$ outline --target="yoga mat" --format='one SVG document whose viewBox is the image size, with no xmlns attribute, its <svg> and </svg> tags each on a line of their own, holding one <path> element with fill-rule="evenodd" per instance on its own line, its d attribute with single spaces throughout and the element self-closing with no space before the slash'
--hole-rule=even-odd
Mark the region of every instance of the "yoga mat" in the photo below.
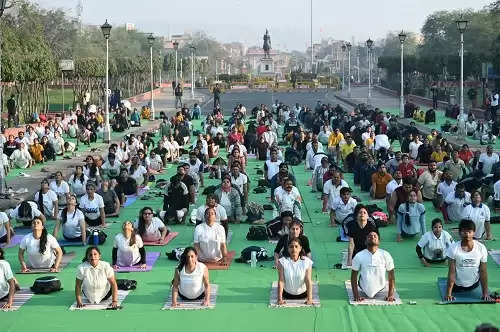
<svg viewBox="0 0 500 332">
<path fill-rule="evenodd" d="M 126 202 L 124 203 L 124 207 L 127 207 L 134 203 L 140 196 L 146 193 L 149 189 L 150 188 L 146 186 L 146 187 L 139 188 L 138 193 L 137 195 L 127 195 L 126 198 Z"/>
<path fill-rule="evenodd" d="M 113 224 L 111 223 L 105 223 L 105 226 L 100 226 L 102 225 L 96 226 L 89 226 L 87 227 L 89 231 L 96 230 L 96 229 L 99 230 L 103 230 L 108 228 Z"/>
<path fill-rule="evenodd" d="M 162 246 L 166 245 L 172 240 L 176 237 L 177 237 L 179 233 L 177 232 L 169 232 L 165 238 L 160 242 L 147 242 L 145 241 L 143 242 L 144 246 Z"/>
<path fill-rule="evenodd" d="M 75 258 L 76 254 L 74 252 L 70 252 L 62 256 L 62 259 L 60 265 L 59 272 L 63 272 L 61 271 Z M 30 268 L 30 272 L 18 272 L 18 274 L 35 274 L 54 273 L 58 273 L 56 272 L 50 272 L 50 268 L 42 268 L 38 269 Z"/>
<path fill-rule="evenodd" d="M 359 305 L 382 306 L 401 305 L 402 302 L 397 291 L 394 292 L 394 296 L 395 300 L 392 302 L 386 301 L 385 298 L 387 297 L 388 289 L 388 283 L 383 290 L 376 294 L 374 298 L 368 298 L 366 294 L 358 287 L 361 296 L 366 298 L 362 301 L 354 301 L 354 297 L 352 291 L 351 280 L 345 281 L 345 286 L 348 296 L 350 304 L 355 306 Z"/>
<path fill-rule="evenodd" d="M 159 252 L 147 252 L 146 255 L 146 263 L 147 267 L 145 269 L 141 269 L 137 264 L 137 266 L 125 267 L 119 267 L 119 269 L 114 271 L 119 273 L 126 272 L 148 272 L 152 270 L 153 266 L 158 258 L 159 258 L 161 253 Z"/>
<path fill-rule="evenodd" d="M 80 246 L 80 247 L 84 246 L 81 241 L 76 241 L 78 242 L 72 241 L 68 241 L 64 239 L 60 239 L 59 241 L 58 239 L 58 244 L 62 247 L 66 247 L 70 246 L 72 247 L 76 247 Z"/>
<path fill-rule="evenodd" d="M 317 282 L 313 282 L 312 294 L 313 298 L 312 297 L 313 304 L 309 305 L 305 304 L 305 299 L 300 299 L 294 300 L 288 299 L 284 299 L 286 303 L 282 305 L 277 305 L 278 293 L 278 281 L 274 281 L 272 284 L 270 294 L 270 299 L 269 308 L 280 308 L 287 307 L 291 308 L 304 307 L 320 307 L 319 286 Z"/>
<path fill-rule="evenodd" d="M 493 260 L 499 265 L 500 265 L 500 250 L 490 250 L 489 253 Z"/>
<path fill-rule="evenodd" d="M 341 269 L 345 270 L 346 269 L 350 269 L 353 267 L 347 265 L 348 256 L 348 252 L 347 251 L 343 251 L 341 252 L 342 260 L 342 265 Z"/>
<path fill-rule="evenodd" d="M 28 301 L 33 297 L 34 293 L 28 288 L 21 288 L 20 290 L 16 292 L 14 296 L 13 303 L 10 309 L 2 309 L 0 310 L 7 311 L 16 311 Z M 8 301 L 4 300 L 6 301 L 0 301 L 0 308 Z"/>
<path fill-rule="evenodd" d="M 218 288 L 218 284 L 210 284 L 210 306 L 203 306 L 204 299 L 200 300 L 196 300 L 190 301 L 181 299 L 178 295 L 178 306 L 172 308 L 172 291 L 170 290 L 167 300 L 164 305 L 162 310 L 194 310 L 213 309 L 215 308 Z"/>
<path fill-rule="evenodd" d="M 234 251 L 229 251 L 228 253 L 229 263 L 228 261 L 227 265 L 222 265 L 219 263 L 204 263 L 210 271 L 211 270 L 228 270 L 234 259 L 236 252 Z"/>
<path fill-rule="evenodd" d="M 80 310 L 107 310 L 111 304 L 112 302 L 112 297 L 98 304 L 90 304 L 88 300 L 83 296 L 82 301 L 85 306 L 82 308 L 77 308 L 76 304 L 76 300 L 69 309 L 69 310 L 73 311 Z M 118 290 L 118 304 L 120 307 L 122 303 L 128 295 L 130 291 L 120 290 Z"/>
<path fill-rule="evenodd" d="M 455 304 L 478 303 L 483 303 L 487 304 L 496 303 L 495 301 L 485 301 L 481 299 L 482 293 L 482 289 L 481 285 L 470 291 L 454 292 L 451 294 L 455 297 L 455 301 L 446 301 L 445 298 L 447 291 L 447 278 L 438 278 L 437 282 L 439 291 L 440 292 L 441 300 L 438 304 Z"/>
<path fill-rule="evenodd" d="M 14 235 L 11 239 L 11 241 L 9 245 L 7 245 L 4 243 L 0 244 L 0 248 L 5 248 L 5 249 L 14 247 L 20 244 L 21 241 L 24 236 L 25 235 Z"/>
</svg>

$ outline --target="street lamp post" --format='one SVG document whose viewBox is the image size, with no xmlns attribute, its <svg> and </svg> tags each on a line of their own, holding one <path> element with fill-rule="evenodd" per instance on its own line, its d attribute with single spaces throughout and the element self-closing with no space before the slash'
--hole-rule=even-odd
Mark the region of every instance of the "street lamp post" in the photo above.
<svg viewBox="0 0 500 332">
<path fill-rule="evenodd" d="M 456 21 L 457 27 L 460 33 L 460 74 L 461 72 L 460 81 L 460 116 L 463 120 L 464 110 L 464 92 L 463 94 L 464 86 L 464 67 L 463 63 L 464 55 L 464 42 L 463 35 L 467 27 L 468 23 L 469 22 L 461 17 L 460 19 Z"/>
<path fill-rule="evenodd" d="M 344 90 L 345 82 L 344 83 L 345 75 L 345 56 L 346 46 L 344 43 L 341 47 L 342 51 L 342 91 Z"/>
<path fill-rule="evenodd" d="M 0 193 L 3 194 L 5 193 L 6 185 L 5 178 L 5 174 L 3 162 L 3 144 L 0 144 Z M 2 94 L 1 77 L 1 47 L 0 49 L 0 129 L 1 127 L 1 118 L 3 107 L 3 102 L 1 98 Z M 6 5 L 7 0 L 0 0 L 0 17 L 3 16 L 3 15 Z"/>
<path fill-rule="evenodd" d="M 107 20 L 101 27 L 102 32 L 104 37 L 106 41 L 106 76 L 105 99 L 105 126 L 103 134 L 103 143 L 110 143 L 111 139 L 111 130 L 109 120 L 109 42 L 110 32 L 112 27 Z"/>
<path fill-rule="evenodd" d="M 404 53 L 404 43 L 407 36 L 402 30 L 401 33 L 398 35 L 401 46 L 400 73 L 401 77 L 400 78 L 400 108 L 399 113 L 400 117 L 404 118 L 404 72 L 403 68 L 404 69 L 403 65 L 404 65 L 403 61 Z"/>
<path fill-rule="evenodd" d="M 195 75 L 194 58 L 194 53 L 196 50 L 197 49 L 193 46 L 190 46 L 192 52 L 191 53 L 191 95 L 193 100 L 194 98 L 195 79 Z"/>
<path fill-rule="evenodd" d="M 154 120 L 155 118 L 154 97 L 154 93 L 153 95 L 154 90 L 154 86 L 153 67 L 153 46 L 155 39 L 155 38 L 152 33 L 147 37 L 150 47 L 150 66 L 151 86 L 151 97 L 150 101 L 151 105 L 151 119 Z"/>
<path fill-rule="evenodd" d="M 366 45 L 368 49 L 368 94 L 367 103 L 370 104 L 371 104 L 371 51 L 373 46 L 373 42 L 370 38 L 366 41 Z"/>
<path fill-rule="evenodd" d="M 351 48 L 352 46 L 350 42 L 347 42 L 346 46 L 348 53 L 348 97 L 351 98 L 351 83 L 350 85 L 351 79 Z"/>
<path fill-rule="evenodd" d="M 179 44 L 176 40 L 175 42 L 174 40 L 173 45 L 175 52 L 175 80 L 176 86 L 178 83 L 178 48 Z"/>
</svg>

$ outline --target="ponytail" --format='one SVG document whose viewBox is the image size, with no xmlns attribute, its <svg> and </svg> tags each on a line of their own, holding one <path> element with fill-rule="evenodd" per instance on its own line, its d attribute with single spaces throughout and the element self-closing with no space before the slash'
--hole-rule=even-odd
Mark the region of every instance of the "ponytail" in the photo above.
<svg viewBox="0 0 500 332">
<path fill-rule="evenodd" d="M 43 255 L 45 253 L 47 244 L 47 239 L 48 235 L 45 226 L 44 227 L 41 234 L 39 246 L 39 253 Z"/>
</svg>

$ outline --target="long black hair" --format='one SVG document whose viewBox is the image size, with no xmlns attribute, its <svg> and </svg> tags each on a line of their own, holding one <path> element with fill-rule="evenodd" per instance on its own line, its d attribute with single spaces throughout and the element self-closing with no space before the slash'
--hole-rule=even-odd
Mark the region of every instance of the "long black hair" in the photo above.
<svg viewBox="0 0 500 332">
<path fill-rule="evenodd" d="M 43 255 L 45 253 L 47 244 L 47 239 L 48 235 L 47 230 L 44 224 L 43 223 L 42 219 L 41 219 L 37 217 L 33 219 L 32 223 L 32 225 L 35 220 L 38 220 L 42 222 L 43 227 L 39 242 L 39 253 Z"/>
<path fill-rule="evenodd" d="M 18 217 L 20 218 L 24 218 L 28 217 L 31 218 L 33 217 L 32 212 L 32 208 L 30 204 L 29 205 L 29 201 L 25 200 L 26 201 L 22 201 L 18 207 Z"/>
<path fill-rule="evenodd" d="M 42 186 L 39 191 L 38 194 L 38 199 L 37 204 L 40 211 L 44 214 L 45 214 L 44 211 L 45 213 L 43 202 L 43 193 Z M 49 185 L 48 181 L 47 179 L 43 179 L 41 182 L 41 187 L 44 182 L 45 183 L 48 185 Z"/>
<path fill-rule="evenodd" d="M 96 246 L 90 246 L 86 249 L 85 254 L 84 258 L 83 256 L 82 262 L 87 262 L 88 260 L 87 258 L 89 253 L 93 250 L 96 250 L 101 256 L 101 253 L 98 247 Z"/>
<path fill-rule="evenodd" d="M 149 211 L 153 212 L 153 210 L 151 207 L 145 206 L 140 210 L 138 220 L 138 233 L 141 237 L 145 234 L 146 230 L 146 224 L 144 219 L 143 214 L 146 210 L 151 210 Z"/>
<path fill-rule="evenodd" d="M 67 215 L 68 211 L 67 205 L 61 212 L 61 220 L 62 224 L 66 223 L 67 219 Z M 75 210 L 74 210 L 72 218 L 74 218 L 76 214 L 76 212 L 78 208 L 79 207 L 75 206 Z M 70 194 L 70 196 L 75 198 L 76 201 L 76 195 L 72 194 Z"/>
<path fill-rule="evenodd" d="M 82 173 L 79 178 L 80 182 L 83 184 L 85 180 L 85 176 L 83 170 L 83 166 L 79 165 L 78 164 L 75 168 L 76 171 L 77 168 L 81 168 L 82 169 Z M 76 173 L 74 173 L 73 176 L 73 182 L 75 182 L 77 180 L 76 175 Z"/>
<path fill-rule="evenodd" d="M 0 260 L 4 260 L 5 259 L 4 256 L 4 251 L 1 247 L 0 250 Z"/>
<path fill-rule="evenodd" d="M 177 268 L 177 269 L 180 273 L 186 264 L 187 258 L 187 254 L 191 251 L 193 251 L 197 256 L 198 254 L 195 248 L 190 246 L 191 247 L 186 247 L 180 257 L 180 262 Z"/>
</svg>

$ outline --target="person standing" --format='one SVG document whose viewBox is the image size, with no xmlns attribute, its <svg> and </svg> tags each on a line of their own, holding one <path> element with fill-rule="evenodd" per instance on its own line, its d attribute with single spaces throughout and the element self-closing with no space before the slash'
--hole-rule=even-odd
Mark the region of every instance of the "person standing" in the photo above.
<svg viewBox="0 0 500 332">
<path fill-rule="evenodd" d="M 8 118 L 8 127 L 11 127 L 11 122 L 13 119 L 14 123 L 14 124 L 17 128 L 18 123 L 17 118 L 17 103 L 15 99 L 15 95 L 13 93 L 10 98 L 7 102 Z"/>
<path fill-rule="evenodd" d="M 220 100 L 221 90 L 218 83 L 216 83 L 214 89 L 213 89 L 214 107 L 215 109 L 219 104 L 220 106 Z"/>
<path fill-rule="evenodd" d="M 183 91 L 180 83 L 178 83 L 174 91 L 175 99 L 175 107 L 176 109 L 182 106 L 182 99 Z"/>
</svg>

